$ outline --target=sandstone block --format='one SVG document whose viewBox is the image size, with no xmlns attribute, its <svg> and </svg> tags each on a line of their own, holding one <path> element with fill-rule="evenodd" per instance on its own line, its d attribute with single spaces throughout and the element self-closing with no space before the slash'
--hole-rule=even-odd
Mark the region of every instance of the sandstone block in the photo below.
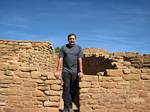
<svg viewBox="0 0 150 112">
<path fill-rule="evenodd" d="M 30 78 L 31 77 L 29 72 L 24 72 L 19 71 L 15 72 L 16 75 L 21 78 Z"/>
<path fill-rule="evenodd" d="M 133 103 L 136 103 L 141 104 L 145 102 L 144 98 L 135 97 L 133 98 L 129 98 L 129 101 Z"/>
<path fill-rule="evenodd" d="M 86 93 L 88 94 L 81 94 L 80 96 L 80 100 L 84 100 L 89 99 L 91 98 L 90 94 Z"/>
<path fill-rule="evenodd" d="M 8 70 L 3 73 L 8 76 L 13 76 L 14 74 L 14 72 L 12 71 L 8 71 Z"/>
<path fill-rule="evenodd" d="M 59 91 L 61 87 L 60 85 L 54 84 L 50 86 L 50 87 L 51 90 L 55 90 Z"/>
<path fill-rule="evenodd" d="M 7 98 L 7 96 L 1 95 L 0 96 L 0 102 L 5 102 Z M 2 91 L 2 89 L 0 89 L 0 94 Z"/>
<path fill-rule="evenodd" d="M 89 106 L 91 105 L 81 105 L 80 107 L 80 111 L 83 112 L 93 112 L 92 109 L 93 108 Z"/>
<path fill-rule="evenodd" d="M 50 99 L 47 97 L 36 97 L 37 101 L 45 102 L 46 101 Z"/>
<path fill-rule="evenodd" d="M 81 88 L 80 90 L 80 94 L 84 93 L 88 93 L 89 88 Z"/>
<path fill-rule="evenodd" d="M 142 73 L 141 75 L 141 79 L 146 80 L 150 80 L 150 75 L 146 73 Z"/>
<path fill-rule="evenodd" d="M 5 102 L 1 102 L 0 100 L 0 106 L 6 106 L 6 103 Z"/>
<path fill-rule="evenodd" d="M 98 76 L 90 75 L 84 75 L 81 79 L 81 81 L 90 81 L 88 82 L 92 81 L 97 82 L 98 80 Z"/>
<path fill-rule="evenodd" d="M 141 68 L 141 73 L 147 73 L 149 71 L 147 69 L 143 68 L 142 70 Z"/>
<path fill-rule="evenodd" d="M 32 94 L 34 97 L 40 97 L 44 96 L 44 93 L 42 91 L 36 90 L 37 91 L 33 91 Z"/>
<path fill-rule="evenodd" d="M 45 84 L 51 84 L 49 85 L 54 84 L 61 84 L 61 80 L 47 80 L 46 79 Z"/>
<path fill-rule="evenodd" d="M 41 75 L 41 72 L 37 71 L 32 71 L 31 73 L 31 77 L 34 79 L 40 79 Z"/>
<path fill-rule="evenodd" d="M 49 99 L 50 101 L 55 102 L 59 102 L 60 98 L 60 96 L 51 96 Z"/>
<path fill-rule="evenodd" d="M 0 84 L 12 84 L 13 82 L 13 80 L 2 79 L 4 80 L 0 80 Z"/>
<path fill-rule="evenodd" d="M 47 91 L 49 88 L 50 87 L 44 86 L 38 86 L 38 89 L 42 91 Z"/>
<path fill-rule="evenodd" d="M 99 88 L 100 87 L 99 82 L 91 82 L 91 87 L 94 88 Z"/>
<path fill-rule="evenodd" d="M 10 70 L 14 71 L 18 69 L 18 65 L 8 65 L 8 70 Z"/>
<path fill-rule="evenodd" d="M 40 79 L 32 79 L 32 81 L 37 83 L 40 84 L 44 84 L 44 81 Z"/>
<path fill-rule="evenodd" d="M 27 82 L 23 82 L 23 86 L 26 87 L 34 87 L 34 88 L 38 85 L 36 83 L 29 81 L 25 81 Z"/>
<path fill-rule="evenodd" d="M 35 71 L 38 69 L 35 67 L 20 67 L 19 69 L 24 72 L 28 72 Z"/>
<path fill-rule="evenodd" d="M 45 94 L 49 96 L 60 96 L 60 91 L 50 90 L 46 91 L 44 91 Z"/>
<path fill-rule="evenodd" d="M 0 70 L 7 70 L 8 68 L 8 64 L 6 63 L 1 63 Z"/>
<path fill-rule="evenodd" d="M 104 82 L 101 86 L 104 88 L 115 88 L 115 87 L 117 83 L 113 82 Z"/>
<path fill-rule="evenodd" d="M 129 109 L 133 109 L 135 106 L 136 105 L 130 102 L 128 102 L 125 104 L 125 108 Z"/>
<path fill-rule="evenodd" d="M 131 73 L 136 74 L 140 74 L 141 73 L 140 69 L 131 69 Z"/>
<path fill-rule="evenodd" d="M 130 74 L 126 75 L 123 75 L 123 79 L 124 79 L 128 81 L 129 80 L 140 80 L 140 74 Z"/>
<path fill-rule="evenodd" d="M 139 97 L 148 97 L 148 92 L 144 91 L 139 91 Z"/>
<path fill-rule="evenodd" d="M 108 82 L 106 81 L 111 82 L 112 81 L 112 77 L 104 76 L 99 76 L 99 81 L 102 82 Z"/>
<path fill-rule="evenodd" d="M 120 81 L 116 84 L 124 86 L 128 86 L 130 84 L 129 81 Z"/>
<path fill-rule="evenodd" d="M 124 75 L 123 74 L 122 70 L 118 69 L 107 69 L 106 72 L 107 77 L 108 76 L 112 76 L 117 77 Z"/>
<path fill-rule="evenodd" d="M 144 86 L 148 88 L 150 88 L 150 80 L 145 80 L 144 82 Z"/>
<path fill-rule="evenodd" d="M 32 47 L 32 44 L 29 42 L 19 42 L 18 44 L 21 46 L 25 46 Z"/>
<path fill-rule="evenodd" d="M 116 82 L 121 81 L 124 79 L 121 77 L 110 77 L 112 81 Z"/>
<path fill-rule="evenodd" d="M 99 93 L 103 91 L 99 88 L 88 88 L 88 93 Z"/>
<path fill-rule="evenodd" d="M 2 109 L 5 111 L 3 112 L 15 112 L 15 109 L 14 109 L 10 107 L 6 107 Z"/>
<path fill-rule="evenodd" d="M 131 66 L 131 62 L 125 61 L 123 63 L 124 66 Z"/>
<path fill-rule="evenodd" d="M 80 82 L 79 85 L 80 88 L 90 88 L 91 86 L 91 82 Z"/>
<path fill-rule="evenodd" d="M 59 105 L 59 103 L 57 102 L 45 101 L 44 104 L 45 107 L 58 107 Z"/>
<path fill-rule="evenodd" d="M 123 73 L 126 74 L 132 73 L 131 72 L 131 70 L 129 69 L 123 69 Z"/>
<path fill-rule="evenodd" d="M 46 107 L 46 112 L 59 112 L 59 109 L 58 108 L 50 107 L 48 107 L 50 108 Z"/>
</svg>

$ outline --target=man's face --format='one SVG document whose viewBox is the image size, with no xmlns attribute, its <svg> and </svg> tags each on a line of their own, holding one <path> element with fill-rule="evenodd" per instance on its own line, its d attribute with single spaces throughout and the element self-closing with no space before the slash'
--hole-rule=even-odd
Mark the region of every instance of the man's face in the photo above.
<svg viewBox="0 0 150 112">
<path fill-rule="evenodd" d="M 76 41 L 76 37 L 72 35 L 72 37 L 71 35 L 68 39 L 68 41 L 70 45 L 74 45 Z"/>
</svg>

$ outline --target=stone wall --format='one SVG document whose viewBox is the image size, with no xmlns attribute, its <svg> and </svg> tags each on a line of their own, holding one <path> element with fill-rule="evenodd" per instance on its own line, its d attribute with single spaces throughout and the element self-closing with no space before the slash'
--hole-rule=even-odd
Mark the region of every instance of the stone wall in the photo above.
<svg viewBox="0 0 150 112">
<path fill-rule="evenodd" d="M 0 112 L 58 112 L 60 96 L 60 87 L 61 81 L 59 80 L 55 80 L 54 75 L 53 77 L 53 72 L 55 65 L 55 61 L 56 59 L 52 52 L 52 47 L 50 43 L 49 42 L 19 41 L 0 40 Z"/>
<path fill-rule="evenodd" d="M 125 61 L 127 61 L 131 62 L 132 66 L 136 67 L 137 68 L 144 68 L 142 67 L 146 68 L 150 68 L 150 54 L 142 54 L 131 52 L 116 52 L 112 54 L 112 55 L 116 56 L 120 56 L 124 58 Z"/>
<path fill-rule="evenodd" d="M 80 83 L 80 111 L 83 112 L 150 112 L 150 70 L 148 69 L 140 69 L 142 70 L 136 69 L 126 69 L 122 70 L 116 69 L 108 69 L 106 73 L 107 76 L 103 76 L 95 75 L 94 76 L 90 75 L 85 75 L 82 79 Z"/>
<path fill-rule="evenodd" d="M 83 52 L 85 53 L 84 59 L 87 59 L 84 63 L 85 65 L 88 64 L 85 69 L 86 70 L 87 69 L 87 75 L 86 75 L 81 79 L 80 84 L 80 111 L 83 112 L 150 112 L 150 105 L 149 107 L 150 101 L 150 71 L 149 67 L 150 63 L 149 64 L 150 59 L 149 54 L 145 55 L 134 53 L 109 53 L 100 49 L 87 49 Z M 137 64 L 133 63 L 133 59 L 134 60 L 138 58 L 139 59 Z M 91 74 L 92 70 L 94 74 L 93 68 L 95 71 L 95 75 Z M 140 65 L 144 65 L 146 61 L 146 66 L 138 66 Z M 140 59 L 144 59 L 141 62 Z M 90 75 L 88 74 L 88 69 L 89 71 Z"/>
<path fill-rule="evenodd" d="M 62 84 L 61 80 L 56 80 L 54 76 L 54 70 L 56 69 L 56 65 L 58 57 L 58 55 L 54 53 L 50 42 L 26 41 L 20 41 L 0 40 L 0 112 L 59 112 L 59 108 L 63 108 L 62 105 L 61 92 L 62 94 Z M 136 67 L 133 61 L 137 56 L 130 55 L 133 53 L 110 53 L 107 51 L 102 49 L 88 48 L 84 50 L 83 65 L 85 76 L 81 79 L 80 84 L 79 98 L 80 108 L 80 112 L 149 112 L 150 108 L 149 103 L 150 105 L 150 76 L 149 55 L 144 55 L 138 54 L 138 56 L 144 60 L 138 62 L 136 65 L 145 65 Z"/>
</svg>

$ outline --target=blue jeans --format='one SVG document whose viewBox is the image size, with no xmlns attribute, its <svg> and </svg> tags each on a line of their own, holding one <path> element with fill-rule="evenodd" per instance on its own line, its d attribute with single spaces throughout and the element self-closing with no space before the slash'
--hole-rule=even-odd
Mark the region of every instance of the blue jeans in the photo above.
<svg viewBox="0 0 150 112">
<path fill-rule="evenodd" d="M 68 72 L 63 72 L 62 76 L 63 82 L 63 92 L 62 96 L 64 101 L 64 108 L 72 108 L 72 102 L 73 102 L 75 98 L 78 94 L 77 92 L 79 91 L 79 87 L 78 74 L 76 73 L 77 74 Z"/>
</svg>

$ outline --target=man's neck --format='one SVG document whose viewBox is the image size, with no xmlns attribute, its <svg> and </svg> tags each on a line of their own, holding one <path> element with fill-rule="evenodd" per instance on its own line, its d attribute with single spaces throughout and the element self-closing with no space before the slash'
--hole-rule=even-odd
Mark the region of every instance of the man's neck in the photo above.
<svg viewBox="0 0 150 112">
<path fill-rule="evenodd" d="M 69 48 L 70 47 L 72 47 L 76 44 L 72 44 L 68 43 Z"/>
</svg>

